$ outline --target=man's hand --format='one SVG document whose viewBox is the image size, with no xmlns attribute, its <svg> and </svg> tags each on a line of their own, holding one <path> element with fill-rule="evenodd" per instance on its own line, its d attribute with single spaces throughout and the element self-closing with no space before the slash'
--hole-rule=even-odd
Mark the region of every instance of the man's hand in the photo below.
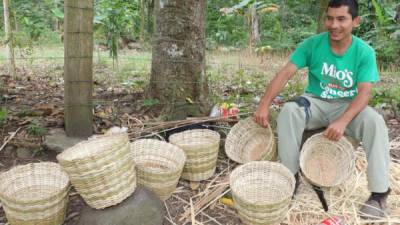
<svg viewBox="0 0 400 225">
<path fill-rule="evenodd" d="M 269 123 L 269 107 L 264 104 L 260 104 L 257 109 L 254 113 L 254 118 L 253 118 L 255 122 L 264 127 L 267 127 Z"/>
<path fill-rule="evenodd" d="M 324 132 L 324 136 L 331 140 L 336 141 L 338 141 L 344 134 L 346 128 L 348 124 L 345 122 L 338 120 L 336 120 L 330 124 Z"/>
</svg>

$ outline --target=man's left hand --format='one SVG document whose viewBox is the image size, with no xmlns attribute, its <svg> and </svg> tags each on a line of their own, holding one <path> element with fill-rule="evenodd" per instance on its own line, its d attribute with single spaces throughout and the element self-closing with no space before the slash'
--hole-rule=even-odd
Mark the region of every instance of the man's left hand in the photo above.
<svg viewBox="0 0 400 225">
<path fill-rule="evenodd" d="M 343 135 L 347 126 L 347 123 L 338 120 L 331 123 L 324 132 L 324 136 L 331 140 L 338 141 Z"/>
</svg>

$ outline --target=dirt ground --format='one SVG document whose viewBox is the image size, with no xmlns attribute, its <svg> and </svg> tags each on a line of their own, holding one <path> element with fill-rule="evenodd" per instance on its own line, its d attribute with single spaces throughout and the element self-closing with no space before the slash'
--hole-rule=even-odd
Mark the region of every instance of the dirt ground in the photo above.
<svg viewBox="0 0 400 225">
<path fill-rule="evenodd" d="M 10 132 L 20 129 L 16 135 L 0 153 L 0 171 L 4 171 L 13 166 L 32 162 L 47 161 L 55 161 L 56 153 L 48 151 L 42 147 L 43 136 L 46 131 L 56 128 L 63 128 L 64 124 L 63 113 L 63 83 L 60 79 L 50 76 L 33 77 L 28 74 L 17 81 L 6 75 L 0 75 L 4 86 L 0 103 L 7 107 L 8 115 L 7 120 L 1 128 L 0 135 L 1 144 L 10 136 Z M 148 121 L 152 118 L 157 116 L 157 109 L 146 107 L 138 107 L 134 102 L 143 99 L 143 93 L 132 93 L 119 88 L 111 88 L 104 84 L 95 83 L 94 133 L 100 133 L 112 126 L 126 126 L 129 122 L 129 118 L 137 118 L 142 121 Z M 183 224 L 181 217 L 182 213 L 188 209 L 190 198 L 196 195 L 200 198 L 205 195 L 204 190 L 212 183 L 217 185 L 221 183 L 225 175 L 232 169 L 234 164 L 221 152 L 218 162 L 218 166 L 214 177 L 200 183 L 198 188 L 193 191 L 188 182 L 181 180 L 176 191 L 171 198 L 166 201 L 167 214 L 164 224 Z M 195 218 L 203 224 L 241 224 L 233 208 L 217 201 Z M 78 194 L 71 194 L 65 225 L 75 225 L 80 211 L 84 203 Z M 388 118 L 387 123 L 391 140 L 400 137 L 400 121 L 395 118 Z M 0 207 L 0 225 L 7 223 L 4 212 Z M 391 153 L 392 157 L 400 160 L 400 149 L 394 149 Z"/>
</svg>

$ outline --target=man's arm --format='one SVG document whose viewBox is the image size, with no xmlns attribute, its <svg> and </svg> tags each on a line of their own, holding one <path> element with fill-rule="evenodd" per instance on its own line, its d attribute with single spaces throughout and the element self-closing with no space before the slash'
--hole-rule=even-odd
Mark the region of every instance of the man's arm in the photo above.
<svg viewBox="0 0 400 225">
<path fill-rule="evenodd" d="M 263 97 L 260 102 L 257 109 L 254 114 L 254 120 L 262 126 L 266 127 L 269 123 L 268 119 L 269 115 L 269 107 L 272 101 L 278 94 L 283 88 L 290 79 L 295 73 L 297 70 L 297 66 L 290 62 L 288 62 L 276 75 L 270 82 L 267 87 Z"/>
<path fill-rule="evenodd" d="M 371 83 L 359 83 L 357 87 L 358 89 L 358 93 L 354 100 L 350 103 L 348 107 L 341 117 L 336 120 L 330 124 L 324 132 L 324 135 L 328 138 L 332 140 L 339 140 L 343 135 L 347 126 L 353 119 L 356 116 L 367 106 L 369 101 L 373 84 Z"/>
</svg>

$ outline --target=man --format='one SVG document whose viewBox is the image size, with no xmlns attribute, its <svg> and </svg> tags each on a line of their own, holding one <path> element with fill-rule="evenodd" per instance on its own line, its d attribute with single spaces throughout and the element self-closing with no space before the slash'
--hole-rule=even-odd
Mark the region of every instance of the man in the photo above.
<svg viewBox="0 0 400 225">
<path fill-rule="evenodd" d="M 384 210 L 387 197 L 390 191 L 389 184 L 389 155 L 388 132 L 383 118 L 368 105 L 372 87 L 379 79 L 374 50 L 360 39 L 352 35 L 352 29 L 360 23 L 357 0 L 331 0 L 326 11 L 325 25 L 327 32 L 316 35 L 307 39 L 301 43 L 291 56 L 289 61 L 276 75 L 269 84 L 263 97 L 254 115 L 254 120 L 262 126 L 268 126 L 268 109 L 272 101 L 298 69 L 308 67 L 308 85 L 302 97 L 295 102 L 289 102 L 284 105 L 277 120 L 278 144 L 278 151 L 281 162 L 295 174 L 299 172 L 299 152 L 303 131 L 326 127 L 323 135 L 332 140 L 338 140 L 345 134 L 353 137 L 362 142 L 368 161 L 368 187 L 372 194 L 361 209 L 361 216 L 367 218 L 375 218 L 384 216 Z"/>
</svg>

